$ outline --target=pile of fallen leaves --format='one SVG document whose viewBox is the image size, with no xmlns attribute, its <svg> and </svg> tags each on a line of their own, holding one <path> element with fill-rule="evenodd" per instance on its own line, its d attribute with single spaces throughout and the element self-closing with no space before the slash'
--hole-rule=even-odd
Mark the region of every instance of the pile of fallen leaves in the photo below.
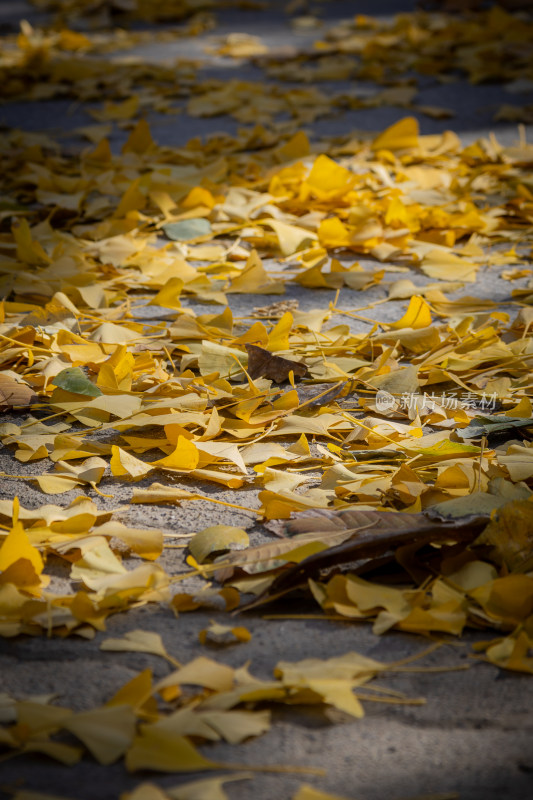
<svg viewBox="0 0 533 800">
<path fill-rule="evenodd" d="M 238 769 L 239 765 L 216 762 L 203 757 L 191 741 L 225 741 L 235 745 L 270 729 L 270 712 L 264 704 L 317 705 L 357 718 L 364 717 L 362 701 L 417 705 L 424 704 L 424 699 L 406 697 L 402 693 L 379 686 L 368 685 L 376 676 L 418 669 L 408 665 L 414 658 L 387 664 L 353 653 L 325 660 L 309 659 L 298 662 L 278 662 L 272 680 L 261 680 L 252 675 L 246 666 L 235 669 L 202 656 L 183 665 L 167 652 L 159 636 L 148 631 L 134 630 L 121 639 L 105 639 L 100 646 L 103 651 L 149 653 L 169 661 L 174 669 L 159 681 L 153 682 L 152 669 L 146 669 L 126 684 L 103 706 L 79 713 L 50 704 L 51 697 L 43 697 L 16 702 L 6 695 L 0 695 L 2 720 L 16 723 L 2 732 L 2 744 L 25 753 L 43 753 L 67 765 L 76 764 L 87 750 L 100 764 L 109 765 L 122 758 L 130 772 L 146 769 L 167 772 L 189 772 L 214 769 Z M 323 770 L 271 765 L 256 768 L 266 772 L 304 772 L 321 775 Z M 69 733 L 79 741 L 76 745 L 52 739 L 51 735 L 59 732 Z M 194 797 L 220 797 L 206 781 L 205 792 Z M 214 779 L 219 786 L 226 781 L 252 777 L 248 774 Z M 182 798 L 186 785 L 169 791 L 168 796 Z M 147 796 L 139 790 L 139 799 Z M 432 646 L 423 655 L 436 648 Z"/>
<path fill-rule="evenodd" d="M 533 86 L 533 20 L 527 10 L 512 13 L 498 6 L 474 12 L 464 6 L 462 15 L 420 11 L 401 14 L 392 19 L 358 15 L 326 30 L 319 19 L 310 15 L 288 17 L 287 22 L 297 32 L 319 37 L 300 48 L 269 48 L 259 36 L 241 32 L 212 37 L 212 43 L 198 51 L 199 58 L 177 58 L 170 47 L 168 59 L 155 64 L 131 48 L 158 43 L 163 47 L 216 29 L 216 10 L 234 5 L 244 6 L 243 21 L 246 25 L 246 3 L 215 3 L 210 0 L 83 0 L 33 0 L 39 8 L 58 12 L 54 23 L 39 29 L 22 20 L 20 34 L 4 36 L 0 62 L 2 97 L 10 100 L 64 98 L 96 103 L 104 99 L 103 107 L 89 110 L 100 121 L 116 121 L 125 126 L 140 112 L 181 113 L 196 117 L 227 115 L 242 123 L 261 123 L 272 129 L 293 131 L 320 118 L 336 116 L 345 111 L 392 106 L 409 109 L 439 120 L 455 116 L 453 109 L 423 103 L 417 98 L 424 81 L 435 78 L 446 85 L 466 78 L 473 83 L 504 82 L 510 95 L 530 91 Z M 225 80 L 203 75 L 205 55 L 246 63 L 262 69 L 263 80 Z M 506 103 L 494 109 L 494 119 L 520 123 L 532 123 L 533 105 Z M 165 29 L 139 30 L 138 22 L 167 22 Z M 339 91 L 334 82 L 350 81 L 349 88 Z M 91 138 L 98 135 L 86 125 L 85 134 Z"/>
<path fill-rule="evenodd" d="M 256 607 L 296 590 L 306 592 L 331 619 L 371 620 L 378 635 L 392 628 L 411 632 L 460 635 L 466 626 L 498 631 L 476 647 L 490 663 L 533 673 L 533 575 L 532 312 L 533 145 L 501 146 L 494 136 L 464 147 L 453 132 L 423 137 L 411 116 L 375 136 L 356 135 L 317 144 L 294 126 L 321 113 L 314 90 L 280 90 L 245 108 L 246 85 L 197 87 L 190 64 L 190 81 L 179 85 L 169 68 L 132 69 L 96 59 L 114 43 L 68 30 L 40 32 L 27 26 L 1 57 L 6 95 L 35 99 L 74 92 L 82 101 L 104 96 L 104 105 L 91 111 L 97 122 L 81 131 L 92 143 L 81 152 L 40 133 L 1 132 L 2 198 L 0 205 L 0 377 L 1 441 L 22 465 L 38 462 L 43 468 L 7 478 L 32 480 L 46 496 L 81 491 L 73 502 L 25 509 L 16 498 L 0 500 L 0 634 L 95 635 L 110 615 L 149 603 L 164 603 L 177 614 L 203 607 Z M 208 769 L 222 766 L 201 756 L 190 740 L 237 742 L 268 729 L 267 702 L 320 703 L 361 717 L 361 699 L 376 699 L 365 686 L 375 675 L 395 667 L 350 654 L 338 659 L 278 665 L 269 683 L 204 658 L 180 666 L 153 633 L 135 631 L 123 640 L 105 640 L 103 649 L 140 650 L 166 657 L 176 670 L 154 685 L 149 670 L 137 676 L 103 707 L 79 714 L 44 702 L 2 700 L 0 742 L 15 751 L 42 752 L 71 765 L 87 750 L 104 764 L 125 757 L 128 769 Z M 333 54 L 359 54 L 387 77 L 399 52 L 402 69 L 447 70 L 440 44 L 456 38 L 460 66 L 475 80 L 489 79 L 514 43 L 508 77 L 522 80 L 531 65 L 520 60 L 528 28 L 521 19 L 494 9 L 487 18 L 492 37 L 437 17 L 427 30 L 406 16 L 382 32 L 362 17 L 329 36 L 299 77 L 329 75 Z M 252 548 L 245 530 L 220 524 L 188 536 L 190 571 L 171 576 L 157 560 L 177 533 L 125 525 L 97 496 L 112 497 L 117 481 L 132 483 L 131 503 L 178 504 L 199 500 L 247 510 L 272 528 L 279 538 Z M 140 112 L 159 97 L 163 111 L 176 95 L 188 97 L 190 114 L 230 112 L 249 122 L 263 104 L 264 125 L 178 147 L 158 146 Z M 491 269 L 522 288 L 511 290 L 506 305 L 460 291 Z M 200 641 L 248 641 L 248 630 L 231 619 L 200 632 Z M 316 291 L 316 307 L 302 311 L 294 300 L 272 302 L 292 284 Z M 59 559 L 70 569 L 71 593 L 57 587 L 51 565 Z M 249 316 L 235 317 L 227 303 L 232 294 L 249 297 Z M 120 153 L 109 144 L 113 123 L 131 128 Z M 405 302 L 395 321 L 379 321 L 380 304 Z M 223 790 L 218 778 L 212 786 L 164 794 L 184 798 Z M 206 581 L 203 590 L 182 592 L 179 583 L 190 576 Z M 80 747 L 50 738 L 60 730 L 76 736 Z M 359 308 L 343 303 L 344 289 L 358 291 Z M 272 119 L 290 108 L 294 122 L 276 127 Z M 227 501 L 224 489 L 242 489 L 242 504 Z M 365 302 L 365 291 L 378 288 L 381 299 Z M 297 800 L 317 796 L 303 787 Z M 392 692 L 390 702 L 412 702 Z M 280 78 L 273 58 L 266 68 Z M 137 80 L 144 85 L 125 100 Z M 209 314 L 194 306 L 214 304 Z"/>
</svg>

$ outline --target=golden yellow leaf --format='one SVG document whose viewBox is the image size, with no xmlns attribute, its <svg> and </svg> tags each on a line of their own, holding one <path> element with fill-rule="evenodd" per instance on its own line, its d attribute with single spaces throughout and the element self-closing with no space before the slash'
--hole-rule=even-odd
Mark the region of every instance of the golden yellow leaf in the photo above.
<svg viewBox="0 0 533 800">
<path fill-rule="evenodd" d="M 275 294 L 281 294 L 285 292 L 284 282 L 273 280 L 264 269 L 260 257 L 254 249 L 250 255 L 243 269 L 238 276 L 232 279 L 230 287 L 226 290 L 228 294 L 232 293 Z"/>
<path fill-rule="evenodd" d="M 211 554 L 216 553 L 230 549 L 243 549 L 248 545 L 249 541 L 248 536 L 244 530 L 232 526 L 222 525 L 215 525 L 204 529 L 193 536 L 189 543 L 189 550 L 198 563 L 203 563 Z"/>
<path fill-rule="evenodd" d="M 183 280 L 179 277 L 170 277 L 163 287 L 150 302 L 152 304 L 162 306 L 166 308 L 179 309 L 181 308 L 181 303 L 179 298 L 184 285 Z"/>
<path fill-rule="evenodd" d="M 143 725 L 128 751 L 125 760 L 126 766 L 129 771 L 134 771 L 146 769 L 168 772 L 181 772 L 205 770 L 220 768 L 218 764 L 203 757 L 191 743 L 187 737 L 173 734 L 156 724 L 152 725 Z"/>
<path fill-rule="evenodd" d="M 63 795 L 61 796 L 54 794 L 45 793 L 37 792 L 29 790 L 21 790 L 16 792 L 13 796 L 13 800 L 70 800 Z"/>
<path fill-rule="evenodd" d="M 73 476 L 66 477 L 57 475 L 49 474 L 36 477 L 35 479 L 42 491 L 48 494 L 60 494 L 71 490 L 82 483 Z"/>
<path fill-rule="evenodd" d="M 352 187 L 355 182 L 355 176 L 348 170 L 338 164 L 326 155 L 319 155 L 314 162 L 313 166 L 306 180 L 307 184 L 320 199 L 333 197 L 339 193 L 344 194 Z"/>
<path fill-rule="evenodd" d="M 472 262 L 444 250 L 432 250 L 423 256 L 420 267 L 423 272 L 430 277 L 442 280 L 457 280 L 469 282 L 475 282 L 478 265 Z"/>
<path fill-rule="evenodd" d="M 126 794 L 122 795 L 123 800 L 168 800 L 170 795 L 155 785 L 150 783 L 142 783 L 136 787 L 134 791 Z"/>
<path fill-rule="evenodd" d="M 488 661 L 499 667 L 516 671 L 533 674 L 533 660 L 530 656 L 531 649 L 533 641 L 526 631 L 519 631 L 506 638 L 499 640 L 487 647 L 486 654 Z"/>
<path fill-rule="evenodd" d="M 238 642 L 247 642 L 251 640 L 252 635 L 245 626 L 230 626 L 211 621 L 209 627 L 200 631 L 198 636 L 201 644 L 206 644 L 223 645 L 232 644 Z"/>
<path fill-rule="evenodd" d="M 83 754 L 83 752 L 81 748 L 51 740 L 44 736 L 41 738 L 37 736 L 29 739 L 24 745 L 23 752 L 30 753 L 38 753 L 46 755 L 68 766 L 71 766 L 79 762 Z"/>
<path fill-rule="evenodd" d="M 411 297 L 407 311 L 401 319 L 391 324 L 391 328 L 396 329 L 410 328 L 417 329 L 425 328 L 431 325 L 432 320 L 429 306 L 422 297 L 416 295 Z"/>
<path fill-rule="evenodd" d="M 71 717 L 73 712 L 69 709 L 48 704 L 29 701 L 23 701 L 16 704 L 16 710 L 17 722 L 30 730 L 32 735 L 34 733 L 59 730 L 63 725 L 64 721 Z"/>
<path fill-rule="evenodd" d="M 533 565 L 533 506 L 531 501 L 521 501 L 515 500 L 494 511 L 492 520 L 485 529 L 482 535 L 482 539 L 496 548 L 499 555 L 510 570 L 529 570 Z"/>
<path fill-rule="evenodd" d="M 139 96 L 133 95 L 122 102 L 114 103 L 105 101 L 103 110 L 92 109 L 90 113 L 94 117 L 102 121 L 111 120 L 125 120 L 133 118 L 137 112 L 139 107 Z"/>
<path fill-rule="evenodd" d="M 303 784 L 299 788 L 295 795 L 294 794 L 292 800 L 347 800 L 347 798 L 339 795 L 321 791 L 309 785 Z"/>
<path fill-rule="evenodd" d="M 232 688 L 234 684 L 234 670 L 228 666 L 218 663 L 211 659 L 201 656 L 193 660 L 184 666 L 159 681 L 155 686 L 155 690 L 159 691 L 163 688 L 176 685 L 185 684 L 197 685 L 220 692 L 226 691 Z"/>
<path fill-rule="evenodd" d="M 154 632 L 137 629 L 132 631 L 128 631 L 123 638 L 114 638 L 106 639 L 100 644 L 100 649 L 105 651 L 124 652 L 142 652 L 160 656 L 166 659 L 170 658 L 163 643 L 161 636 Z"/>
<path fill-rule="evenodd" d="M 154 142 L 152 138 L 148 122 L 144 119 L 140 119 L 133 129 L 127 141 L 122 148 L 122 153 L 133 152 L 139 154 L 143 154 L 153 146 Z"/>
<path fill-rule="evenodd" d="M 110 462 L 111 473 L 116 477 L 121 477 L 127 475 L 135 479 L 143 478 L 153 470 L 153 466 L 142 461 L 118 446 L 112 445 L 111 450 L 112 454 Z"/>
<path fill-rule="evenodd" d="M 138 528 L 131 528 L 115 520 L 112 520 L 98 527 L 95 532 L 104 536 L 114 537 L 122 541 L 133 552 L 145 559 L 153 561 L 157 559 L 161 554 L 163 549 L 163 531 L 153 528 L 142 529 Z"/>
<path fill-rule="evenodd" d="M 195 469 L 199 463 L 200 455 L 197 446 L 191 441 L 183 436 L 179 436 L 174 451 L 168 456 L 151 463 L 151 467 L 158 467 L 178 470 L 183 471 L 190 471 Z"/>
<path fill-rule="evenodd" d="M 247 772 L 225 775 L 221 777 L 204 779 L 177 786 L 167 790 L 172 800 L 228 800 L 228 797 L 222 786 L 227 782 L 242 780 L 248 780 L 253 777 L 253 773 L 245 773 Z"/>
<path fill-rule="evenodd" d="M 187 490 L 181 489 L 177 487 L 167 486 L 158 483 L 154 483 L 146 489 L 134 489 L 131 503 L 175 503 L 179 505 L 181 500 L 194 499 L 198 496 Z"/>
<path fill-rule="evenodd" d="M 22 559 L 30 563 L 37 576 L 42 573 L 44 566 L 43 558 L 37 549 L 31 545 L 29 538 L 22 525 L 18 520 L 18 500 L 16 497 L 13 506 L 13 525 L 3 542 L 0 548 L 0 571 L 6 571 L 18 561 Z"/>
<path fill-rule="evenodd" d="M 290 139 L 277 149 L 277 156 L 283 160 L 291 160 L 304 157 L 310 154 L 310 145 L 309 140 L 304 131 L 297 131 Z"/>
<path fill-rule="evenodd" d="M 106 765 L 111 764 L 124 754 L 131 744 L 135 734 L 135 715 L 130 705 L 115 706 L 98 708 L 94 710 L 79 713 L 62 723 L 62 727 L 75 735 L 89 750 L 100 763 Z"/>
<path fill-rule="evenodd" d="M 273 229 L 278 238 L 280 250 L 283 256 L 287 257 L 303 249 L 312 245 L 313 241 L 317 238 L 315 234 L 306 229 L 277 220 L 269 220 L 262 223 Z"/>
<path fill-rule="evenodd" d="M 384 150 L 390 150 L 394 151 L 399 150 L 417 148 L 419 143 L 419 128 L 417 120 L 413 117 L 406 117 L 388 128 L 373 140 L 372 147 L 373 151 Z"/>
<path fill-rule="evenodd" d="M 83 557 L 76 561 L 71 570 L 71 579 L 80 580 L 90 589 L 95 589 L 99 584 L 100 579 L 110 576 L 126 575 L 127 571 L 122 563 L 112 551 L 105 538 L 97 536 L 86 540 L 82 548 Z M 78 539 L 76 546 L 81 545 Z"/>
<path fill-rule="evenodd" d="M 157 703 L 152 696 L 152 673 L 151 669 L 145 669 L 119 689 L 111 699 L 107 701 L 106 706 L 113 706 L 130 705 L 137 713 L 157 715 Z"/>
<path fill-rule="evenodd" d="M 17 256 L 20 261 L 32 264 L 49 264 L 51 260 L 38 240 L 33 239 L 31 230 L 26 219 L 21 217 L 13 227 L 13 235 L 17 248 Z"/>
</svg>

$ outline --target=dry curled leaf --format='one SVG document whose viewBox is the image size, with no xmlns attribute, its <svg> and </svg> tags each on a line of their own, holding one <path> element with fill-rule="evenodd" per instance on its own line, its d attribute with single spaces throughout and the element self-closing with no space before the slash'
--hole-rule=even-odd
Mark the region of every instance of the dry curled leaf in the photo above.
<svg viewBox="0 0 533 800">
<path fill-rule="evenodd" d="M 531 500 L 515 500 L 496 510 L 490 522 L 482 533 L 481 540 L 493 546 L 501 557 L 510 571 L 527 572 L 533 567 L 533 504 Z"/>
<path fill-rule="evenodd" d="M 39 400 L 34 392 L 26 383 L 16 380 L 8 375 L 0 373 L 0 410 L 12 409 L 18 407 L 25 407 Z"/>
<path fill-rule="evenodd" d="M 373 559 L 389 551 L 407 544 L 419 548 L 426 544 L 451 541 L 466 544 L 474 541 L 476 537 L 487 525 L 488 515 L 473 515 L 453 520 L 431 518 L 424 513 L 404 514 L 361 510 L 333 512 L 323 510 L 315 512 L 316 516 L 299 519 L 292 524 L 293 530 L 304 530 L 307 537 L 312 530 L 318 547 L 310 554 L 304 549 L 302 557 L 293 558 L 297 563 L 280 572 L 263 595 L 247 607 L 251 607 L 277 597 L 301 585 L 322 570 L 361 560 Z M 349 536 L 339 544 L 332 546 L 320 546 L 320 532 L 330 533 L 344 528 Z M 290 540 L 298 557 L 299 538 Z M 261 564 L 261 547 L 253 555 L 255 560 Z"/>
<path fill-rule="evenodd" d="M 246 343 L 246 348 L 248 355 L 248 373 L 252 379 L 263 377 L 270 379 L 279 384 L 289 380 L 290 373 L 292 372 L 295 378 L 304 378 L 308 373 L 308 368 L 301 362 L 297 362 L 271 353 L 267 350 L 256 345 Z"/>
</svg>

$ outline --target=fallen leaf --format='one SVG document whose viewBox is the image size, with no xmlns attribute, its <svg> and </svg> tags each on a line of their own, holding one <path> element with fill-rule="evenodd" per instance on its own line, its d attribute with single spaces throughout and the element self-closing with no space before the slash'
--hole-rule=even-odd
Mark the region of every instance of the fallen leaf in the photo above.
<svg viewBox="0 0 533 800">
<path fill-rule="evenodd" d="M 201 564 L 205 562 L 206 559 L 213 554 L 230 549 L 242 549 L 246 547 L 249 541 L 248 536 L 244 530 L 232 526 L 222 525 L 215 525 L 207 528 L 195 534 L 189 542 L 189 550 L 197 562 Z"/>
<path fill-rule="evenodd" d="M 26 383 L 16 380 L 5 374 L 0 373 L 0 410 L 5 410 L 21 406 L 27 406 L 38 401 L 37 396 Z"/>
<path fill-rule="evenodd" d="M 265 377 L 279 384 L 289 379 L 291 373 L 297 378 L 304 378 L 308 373 L 307 367 L 303 363 L 293 361 L 271 353 L 263 348 L 247 343 L 246 348 L 248 355 L 248 373 L 252 379 Z"/>
<path fill-rule="evenodd" d="M 137 629 L 126 633 L 123 638 L 114 638 L 106 639 L 100 644 L 100 649 L 105 651 L 124 652 L 141 652 L 159 656 L 170 661 L 175 664 L 175 660 L 168 653 L 165 648 L 160 635 L 154 632 Z"/>
<path fill-rule="evenodd" d="M 108 765 L 114 762 L 125 753 L 132 743 L 135 732 L 135 716 L 130 705 L 122 705 L 82 712 L 70 717 L 62 726 L 83 742 L 100 764 Z"/>
<path fill-rule="evenodd" d="M 211 621 L 209 627 L 200 631 L 199 636 L 200 644 L 225 645 L 241 642 L 247 642 L 251 640 L 252 634 L 243 626 L 236 626 L 232 627 Z"/>
<path fill-rule="evenodd" d="M 186 736 L 174 735 L 157 723 L 152 725 L 141 726 L 140 732 L 135 738 L 126 755 L 125 761 L 127 769 L 132 772 L 145 769 L 167 772 L 186 772 L 221 768 L 220 765 L 203 757 Z"/>
<path fill-rule="evenodd" d="M 208 236 L 211 232 L 211 225 L 208 219 L 202 218 L 190 218 L 176 222 L 169 222 L 161 227 L 169 239 L 180 241 L 194 241 L 203 237 Z"/>
<path fill-rule="evenodd" d="M 92 383 L 80 367 L 66 368 L 54 376 L 53 383 L 55 386 L 73 394 L 78 394 L 93 397 L 97 397 L 102 394 L 101 390 Z"/>
<path fill-rule="evenodd" d="M 531 501 L 523 501 L 515 500 L 498 508 L 481 536 L 481 541 L 486 542 L 495 548 L 509 570 L 518 572 L 527 571 L 533 563 L 533 509 Z"/>
</svg>

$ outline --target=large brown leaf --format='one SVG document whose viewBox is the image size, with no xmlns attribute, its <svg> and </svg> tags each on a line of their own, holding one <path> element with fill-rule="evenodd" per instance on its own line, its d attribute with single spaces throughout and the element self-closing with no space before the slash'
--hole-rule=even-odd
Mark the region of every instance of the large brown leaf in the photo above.
<svg viewBox="0 0 533 800">
<path fill-rule="evenodd" d="M 298 534 L 289 540 L 293 550 L 299 545 L 313 541 L 328 543 L 328 547 L 307 557 L 282 571 L 263 594 L 246 608 L 272 600 L 289 591 L 303 585 L 320 571 L 351 562 L 378 558 L 388 552 L 406 544 L 417 544 L 421 547 L 426 544 L 448 542 L 470 544 L 487 525 L 489 517 L 485 514 L 473 515 L 457 519 L 430 518 L 426 513 L 399 513 L 369 510 L 348 509 L 339 511 L 319 510 L 288 523 L 289 532 Z M 286 542 L 252 548 L 245 553 L 248 572 L 253 562 L 260 564 L 264 558 L 272 558 L 274 548 L 283 547 L 283 553 L 291 553 Z"/>
<path fill-rule="evenodd" d="M 0 373 L 0 411 L 19 406 L 27 406 L 39 399 L 27 384 L 15 380 L 7 375 Z"/>
<path fill-rule="evenodd" d="M 272 354 L 267 350 L 256 345 L 250 344 L 246 344 L 246 348 L 248 353 L 248 373 L 252 379 L 263 377 L 272 380 L 276 383 L 281 383 L 288 380 L 291 370 L 296 378 L 302 378 L 306 376 L 308 371 L 306 366 L 301 362 L 294 361 Z"/>
</svg>

